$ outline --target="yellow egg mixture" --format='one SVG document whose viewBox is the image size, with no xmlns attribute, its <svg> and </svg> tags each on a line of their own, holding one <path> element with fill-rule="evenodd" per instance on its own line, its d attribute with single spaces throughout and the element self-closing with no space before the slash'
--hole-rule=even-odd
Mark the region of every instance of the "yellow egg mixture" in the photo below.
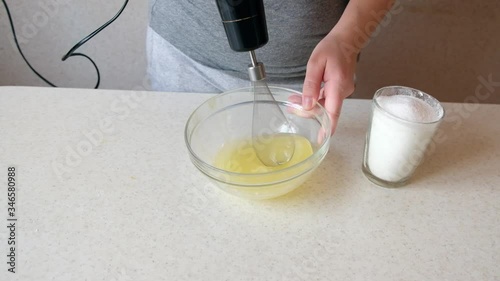
<svg viewBox="0 0 500 281">
<path fill-rule="evenodd" d="M 292 135 L 295 142 L 295 148 L 294 153 L 290 161 L 278 166 L 272 167 L 267 166 L 262 163 L 257 156 L 252 143 L 251 139 L 243 139 L 237 140 L 224 144 L 215 157 L 214 166 L 218 168 L 231 172 L 246 174 L 251 174 L 271 172 L 287 168 L 303 161 L 313 154 L 313 149 L 309 140 L 302 136 L 298 135 Z M 287 144 L 289 135 L 287 136 L 278 134 L 269 139 L 267 145 L 271 148 L 281 147 Z M 280 178 L 284 176 L 285 175 L 281 175 Z M 288 176 L 293 177 L 293 175 Z"/>
</svg>

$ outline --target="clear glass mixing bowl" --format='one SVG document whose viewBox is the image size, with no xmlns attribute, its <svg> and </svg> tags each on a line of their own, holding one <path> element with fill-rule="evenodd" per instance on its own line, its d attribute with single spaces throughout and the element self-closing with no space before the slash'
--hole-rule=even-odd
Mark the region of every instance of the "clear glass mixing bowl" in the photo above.
<svg viewBox="0 0 500 281">
<path fill-rule="evenodd" d="M 277 197 L 290 192 L 303 184 L 323 160 L 329 149 L 331 130 L 331 122 L 326 111 L 319 103 L 311 110 L 305 111 L 300 104 L 301 96 L 299 92 L 289 89 L 270 86 L 270 90 L 278 104 L 294 127 L 295 133 L 309 139 L 313 149 L 313 155 L 296 164 L 277 171 L 252 174 L 246 174 L 231 172 L 213 166 L 216 155 L 224 144 L 239 139 L 251 139 L 252 131 L 252 116 L 254 97 L 252 87 L 232 90 L 212 97 L 198 107 L 191 115 L 187 122 L 185 129 L 185 141 L 193 164 L 219 187 L 226 192 L 240 197 L 252 199 L 267 199 Z"/>
</svg>

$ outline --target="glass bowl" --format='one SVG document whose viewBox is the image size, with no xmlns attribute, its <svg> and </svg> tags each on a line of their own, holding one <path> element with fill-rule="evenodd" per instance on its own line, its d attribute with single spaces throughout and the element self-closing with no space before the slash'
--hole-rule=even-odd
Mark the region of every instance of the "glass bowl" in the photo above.
<svg viewBox="0 0 500 281">
<path fill-rule="evenodd" d="M 295 134 L 305 137 L 311 143 L 313 154 L 304 160 L 279 170 L 254 173 L 237 173 L 218 168 L 214 164 L 217 154 L 224 145 L 238 140 L 245 139 L 251 140 L 252 132 L 252 118 L 254 98 L 253 87 L 241 88 L 219 94 L 209 99 L 198 107 L 190 116 L 185 127 L 185 140 L 192 163 L 221 189 L 239 197 L 251 199 L 268 199 L 277 197 L 288 193 L 302 185 L 322 162 L 329 149 L 331 130 L 331 122 L 325 109 L 318 102 L 313 109 L 308 111 L 304 110 L 301 105 L 301 93 L 290 89 L 270 86 L 269 88 L 275 99 L 287 118 L 291 123 Z"/>
</svg>

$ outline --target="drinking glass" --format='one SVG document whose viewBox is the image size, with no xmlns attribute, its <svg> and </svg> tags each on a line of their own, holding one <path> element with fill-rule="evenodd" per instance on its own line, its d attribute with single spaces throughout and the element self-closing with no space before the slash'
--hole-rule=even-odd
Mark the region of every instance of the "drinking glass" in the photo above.
<svg viewBox="0 0 500 281">
<path fill-rule="evenodd" d="M 375 184 L 386 187 L 398 187 L 406 184 L 422 161 L 426 150 L 444 116 L 444 110 L 439 101 L 430 95 L 419 90 L 402 86 L 389 86 L 377 90 L 372 101 L 372 112 L 370 125 L 366 137 L 362 169 L 366 177 Z"/>
</svg>

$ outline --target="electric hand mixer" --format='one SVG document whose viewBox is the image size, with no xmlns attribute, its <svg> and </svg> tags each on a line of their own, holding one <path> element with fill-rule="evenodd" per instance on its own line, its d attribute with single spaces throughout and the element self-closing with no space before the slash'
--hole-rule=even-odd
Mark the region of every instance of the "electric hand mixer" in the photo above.
<svg viewBox="0 0 500 281">
<path fill-rule="evenodd" d="M 295 148 L 295 143 L 292 127 L 267 86 L 265 69 L 262 62 L 258 62 L 254 51 L 263 46 L 268 42 L 268 35 L 263 0 L 216 0 L 217 4 L 231 49 L 238 52 L 249 52 L 251 63 L 248 68 L 249 76 L 253 86 L 254 94 L 253 123 L 252 121 L 252 143 L 257 156 L 265 166 L 275 166 L 283 164 L 287 162 L 292 158 Z M 280 135 L 280 142 L 273 142 L 273 137 Z"/>
</svg>

